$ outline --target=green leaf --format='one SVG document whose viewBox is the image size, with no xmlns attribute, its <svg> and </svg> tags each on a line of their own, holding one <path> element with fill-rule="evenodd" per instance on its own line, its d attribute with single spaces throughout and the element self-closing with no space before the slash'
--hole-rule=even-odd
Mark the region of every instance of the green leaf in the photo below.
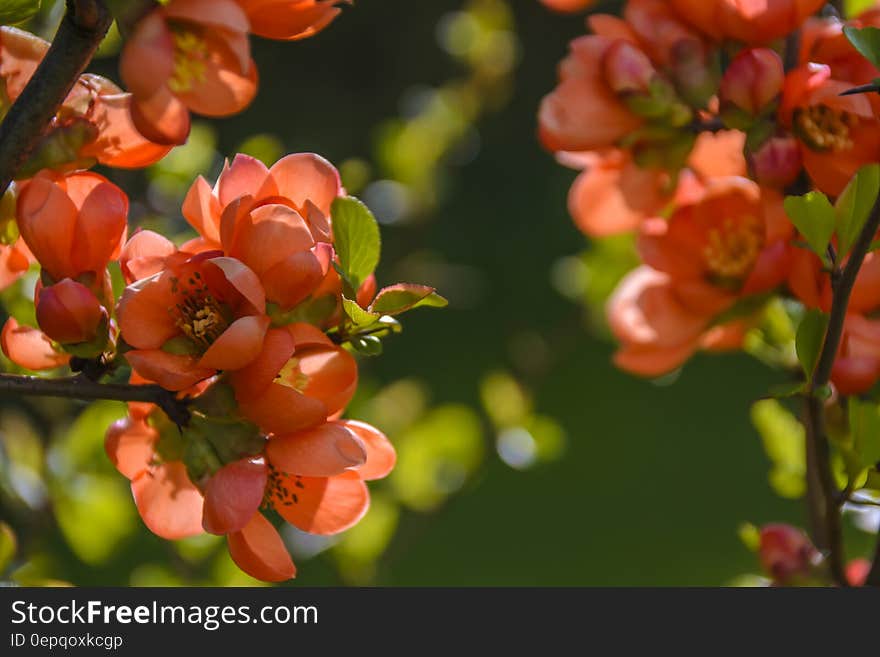
<svg viewBox="0 0 880 657">
<path fill-rule="evenodd" d="M 17 542 L 15 534 L 11 528 L 5 522 L 0 522 L 0 575 L 1 577 L 11 562 L 17 550 Z"/>
<path fill-rule="evenodd" d="M 422 285 L 404 283 L 400 283 L 380 290 L 370 307 L 370 312 L 386 315 L 396 315 L 420 306 L 439 307 L 444 307 L 449 304 L 446 299 L 436 293 L 434 288 Z"/>
<path fill-rule="evenodd" d="M 378 223 L 368 208 L 360 201 L 353 197 L 339 197 L 333 203 L 331 209 L 334 244 L 343 276 L 350 285 L 353 293 L 372 274 L 379 262 L 381 243 Z"/>
<path fill-rule="evenodd" d="M 874 27 L 856 28 L 849 26 L 844 27 L 844 33 L 853 46 L 876 67 L 880 67 L 880 29 Z"/>
<path fill-rule="evenodd" d="M 880 462 L 880 407 L 875 403 L 868 401 L 862 401 L 854 397 L 849 400 L 848 412 L 850 428 L 852 436 L 853 449 L 858 457 L 860 466 L 865 468 L 874 466 Z"/>
<path fill-rule="evenodd" d="M 344 311 L 355 327 L 360 328 L 370 326 L 375 323 L 380 319 L 381 315 L 363 309 L 356 301 L 343 297 L 342 301 Z"/>
<path fill-rule="evenodd" d="M 836 221 L 839 257 L 843 257 L 849 253 L 870 214 L 880 189 L 880 164 L 872 164 L 862 167 L 850 181 L 835 203 Z"/>
<path fill-rule="evenodd" d="M 41 3 L 40 0 L 4 0 L 0 6 L 0 24 L 5 25 L 20 23 L 32 17 L 39 11 Z"/>
<path fill-rule="evenodd" d="M 769 479 L 770 484 L 780 496 L 793 499 L 801 497 L 806 490 L 805 436 L 805 430 L 799 421 L 778 401 L 771 399 L 757 401 L 751 408 L 751 419 L 762 440 L 765 451 L 772 463 Z"/>
<path fill-rule="evenodd" d="M 795 344 L 797 356 L 808 380 L 811 379 L 819 357 L 828 323 L 828 315 L 818 310 L 812 309 L 805 314 L 798 328 Z"/>
<path fill-rule="evenodd" d="M 826 195 L 820 192 L 814 191 L 801 196 L 790 196 L 785 198 L 784 204 L 785 210 L 788 216 L 815 253 L 824 259 L 827 247 L 835 229 L 835 214 L 834 210 Z"/>
</svg>

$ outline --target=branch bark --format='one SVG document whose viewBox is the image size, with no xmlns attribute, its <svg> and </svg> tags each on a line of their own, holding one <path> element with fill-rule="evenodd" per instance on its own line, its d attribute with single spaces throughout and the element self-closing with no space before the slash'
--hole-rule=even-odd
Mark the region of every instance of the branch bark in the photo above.
<svg viewBox="0 0 880 657">
<path fill-rule="evenodd" d="M 103 383 L 96 382 L 83 375 L 54 379 L 5 374 L 0 374 L 0 393 L 4 392 L 22 396 L 38 396 L 67 398 L 83 400 L 105 400 L 153 403 L 163 410 L 173 422 L 179 426 L 184 426 L 189 422 L 190 414 L 186 400 L 178 399 L 174 393 L 156 385 L 138 385 Z"/>
<path fill-rule="evenodd" d="M 845 264 L 837 276 L 832 277 L 833 296 L 828 325 L 819 359 L 808 390 L 807 405 L 807 449 L 808 481 L 813 487 L 810 497 L 811 504 L 816 506 L 810 511 L 820 524 L 814 528 L 817 547 L 826 552 L 831 575 L 839 585 L 846 586 L 840 512 L 840 497 L 832 476 L 829 444 L 825 429 L 824 403 L 819 394 L 829 383 L 834 362 L 840 345 L 850 297 L 858 274 L 880 225 L 880 198 L 878 196 Z"/>
<path fill-rule="evenodd" d="M 25 88 L 9 110 L 0 127 L 0 196 L 5 192 L 75 83 L 90 61 L 112 22 L 112 17 L 102 0 L 67 0 L 67 9 L 48 52 Z"/>
</svg>

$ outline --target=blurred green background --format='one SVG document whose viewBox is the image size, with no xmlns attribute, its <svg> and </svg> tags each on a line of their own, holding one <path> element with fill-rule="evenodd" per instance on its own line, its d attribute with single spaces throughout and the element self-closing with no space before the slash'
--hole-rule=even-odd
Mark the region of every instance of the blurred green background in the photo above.
<svg viewBox="0 0 880 657">
<path fill-rule="evenodd" d="M 387 341 L 382 357 L 362 361 L 362 389 L 350 412 L 384 428 L 400 450 L 400 466 L 391 478 L 372 487 L 375 505 L 363 523 L 334 542 L 286 532 L 300 571 L 292 585 L 716 585 L 756 569 L 754 557 L 736 537 L 741 522 L 802 521 L 799 504 L 776 497 L 768 484 L 768 461 L 749 419 L 749 405 L 781 377 L 747 356 L 698 356 L 675 379 L 649 383 L 618 372 L 609 363 L 613 347 L 594 311 L 631 256 L 625 242 L 583 255 L 587 241 L 572 225 L 564 204 L 574 173 L 559 166 L 535 140 L 535 112 L 540 99 L 555 84 L 555 69 L 571 38 L 583 32 L 583 16 L 554 16 L 534 0 L 361 0 L 319 37 L 292 44 L 254 40 L 262 92 L 240 117 L 198 124 L 191 143 L 149 173 L 107 173 L 128 190 L 141 190 L 132 220 L 183 234 L 179 200 L 198 170 L 216 175 L 224 157 L 243 149 L 271 161 L 282 152 L 317 151 L 341 167 L 349 191 L 365 199 L 385 225 L 380 283 L 411 280 L 433 284 L 452 302 L 445 311 L 423 310 L 406 317 L 404 334 Z M 6 570 L 24 583 L 56 579 L 80 585 L 253 584 L 233 568 L 221 541 L 209 538 L 170 544 L 146 532 L 136 515 L 125 484 L 102 455 L 103 427 L 122 410 L 112 403 L 84 409 L 59 401 L 3 399 L 0 416 L 3 439 L 0 513 L 18 535 L 18 549 Z M 118 79 L 113 56 L 97 61 L 92 69 Z M 21 290 L 4 295 L 13 305 Z"/>
</svg>

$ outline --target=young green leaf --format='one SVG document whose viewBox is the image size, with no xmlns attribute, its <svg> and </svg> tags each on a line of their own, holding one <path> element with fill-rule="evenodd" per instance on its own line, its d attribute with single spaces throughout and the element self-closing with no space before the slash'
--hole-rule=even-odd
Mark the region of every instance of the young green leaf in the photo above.
<svg viewBox="0 0 880 657">
<path fill-rule="evenodd" d="M 334 200 L 331 209 L 334 243 L 342 274 L 355 292 L 373 272 L 379 261 L 381 247 L 379 226 L 370 210 L 360 201 L 353 197 L 340 197 Z"/>
<path fill-rule="evenodd" d="M 20 23 L 34 16 L 40 10 L 41 0 L 4 0 L 0 5 L 0 25 L 10 25 Z"/>
<path fill-rule="evenodd" d="M 810 310 L 804 316 L 798 328 L 795 342 L 797 357 L 809 381 L 811 379 L 819 357 L 828 323 L 828 315 L 818 310 Z"/>
<path fill-rule="evenodd" d="M 871 467 L 880 462 L 880 407 L 875 403 L 868 401 L 862 401 L 854 397 L 849 400 L 848 410 L 853 449 L 859 460 L 859 465 L 863 468 Z"/>
<path fill-rule="evenodd" d="M 396 315 L 420 306 L 445 307 L 448 303 L 444 298 L 436 293 L 434 288 L 422 285 L 402 283 L 384 288 L 379 291 L 370 307 L 370 311 L 385 315 Z"/>
<path fill-rule="evenodd" d="M 825 194 L 814 191 L 801 196 L 788 196 L 784 202 L 784 207 L 788 216 L 814 252 L 824 259 L 827 247 L 835 229 L 835 214 L 834 209 Z"/>
<path fill-rule="evenodd" d="M 858 51 L 876 67 L 880 67 L 880 29 L 874 27 L 856 28 L 848 26 L 844 28 L 844 33 L 848 39 Z"/>
<path fill-rule="evenodd" d="M 843 257 L 849 253 L 869 215 L 880 191 L 880 164 L 872 164 L 862 167 L 850 181 L 835 203 L 836 223 L 839 256 Z"/>
<path fill-rule="evenodd" d="M 783 497 L 794 499 L 803 496 L 806 487 L 805 438 L 804 426 L 779 402 L 771 398 L 756 402 L 751 409 L 751 419 L 762 440 L 765 452 L 773 465 L 769 474 L 769 482 L 776 492 Z"/>
<path fill-rule="evenodd" d="M 342 301 L 344 311 L 355 327 L 360 328 L 366 327 L 375 323 L 380 319 L 381 315 L 364 309 L 355 301 L 343 297 Z"/>
</svg>

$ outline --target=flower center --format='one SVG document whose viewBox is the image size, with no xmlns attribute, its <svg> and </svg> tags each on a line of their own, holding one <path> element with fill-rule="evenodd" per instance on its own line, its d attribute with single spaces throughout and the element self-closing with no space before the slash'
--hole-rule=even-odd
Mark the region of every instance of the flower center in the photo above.
<svg viewBox="0 0 880 657">
<path fill-rule="evenodd" d="M 851 149 L 853 145 L 851 133 L 857 122 L 857 118 L 848 112 L 835 110 L 825 105 L 817 105 L 798 109 L 794 113 L 794 124 L 797 132 L 804 142 L 814 150 L 827 151 L 838 151 Z"/>
<path fill-rule="evenodd" d="M 726 218 L 721 228 L 714 228 L 709 231 L 707 242 L 703 251 L 706 264 L 710 272 L 722 278 L 741 278 L 750 270 L 758 256 L 763 244 L 763 230 L 760 222 L 753 215 L 738 219 Z"/>
<path fill-rule="evenodd" d="M 302 370 L 300 366 L 301 361 L 297 358 L 291 358 L 285 365 L 276 377 L 276 382 L 280 384 L 294 389 L 299 392 L 303 392 L 308 385 L 309 381 L 309 377 Z"/>
<path fill-rule="evenodd" d="M 174 67 L 172 76 L 168 82 L 168 86 L 173 92 L 178 93 L 190 91 L 197 84 L 205 80 L 206 62 L 208 55 L 208 48 L 204 39 L 190 29 L 181 26 L 171 25 L 172 35 L 174 46 Z"/>
<path fill-rule="evenodd" d="M 177 317 L 176 324 L 185 336 L 202 349 L 207 349 L 229 327 L 229 321 L 218 301 L 211 293 L 198 272 L 194 272 L 192 276 L 188 281 L 189 287 L 181 289 L 179 279 L 172 279 L 172 291 L 181 295 L 182 299 L 175 307 Z"/>
</svg>

